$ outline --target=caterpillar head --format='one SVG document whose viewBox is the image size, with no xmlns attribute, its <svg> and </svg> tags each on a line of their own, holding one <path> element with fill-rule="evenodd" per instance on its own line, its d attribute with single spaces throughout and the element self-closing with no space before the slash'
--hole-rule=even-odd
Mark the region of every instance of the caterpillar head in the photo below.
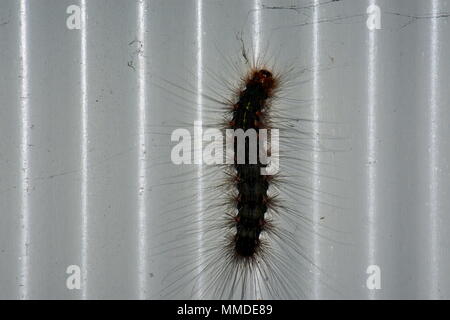
<svg viewBox="0 0 450 320">
<path fill-rule="evenodd" d="M 277 81 L 273 74 L 273 73 L 266 69 L 256 69 L 251 74 L 249 83 L 260 86 L 266 93 L 267 96 L 270 97 L 273 91 L 276 87 L 277 85 Z"/>
</svg>

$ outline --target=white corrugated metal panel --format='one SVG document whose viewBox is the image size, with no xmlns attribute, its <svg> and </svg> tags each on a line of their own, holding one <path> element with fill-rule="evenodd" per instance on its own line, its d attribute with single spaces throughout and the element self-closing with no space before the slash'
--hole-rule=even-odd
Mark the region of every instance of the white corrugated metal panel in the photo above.
<svg viewBox="0 0 450 320">
<path fill-rule="evenodd" d="M 325 146 L 326 152 L 311 150 L 305 183 L 310 200 L 295 199 L 313 222 L 311 231 L 297 237 L 316 269 L 294 264 L 307 280 L 304 298 L 450 298 L 450 281 L 445 272 L 450 266 L 450 194 L 450 125 L 449 57 L 450 51 L 449 0 L 339 0 L 300 0 L 296 1 L 236 0 L 1 0 L 0 11 L 0 299 L 162 298 L 195 298 L 188 289 L 166 293 L 167 277 L 182 262 L 183 250 L 168 250 L 174 240 L 185 237 L 202 242 L 202 234 L 184 234 L 183 225 L 202 217 L 197 210 L 208 208 L 209 198 L 203 186 L 210 179 L 204 166 L 178 167 L 170 163 L 170 132 L 182 123 L 188 128 L 196 120 L 209 121 L 208 96 L 216 94 L 221 81 L 234 81 L 229 62 L 240 58 L 241 34 L 247 47 L 282 65 L 306 70 L 295 81 L 291 101 L 304 101 L 305 117 L 313 120 L 307 129 L 318 133 L 312 141 L 313 147 Z M 67 288 L 68 266 L 81 267 L 81 289 Z M 381 289 L 368 288 L 366 270 L 378 265 L 381 278 Z"/>
</svg>

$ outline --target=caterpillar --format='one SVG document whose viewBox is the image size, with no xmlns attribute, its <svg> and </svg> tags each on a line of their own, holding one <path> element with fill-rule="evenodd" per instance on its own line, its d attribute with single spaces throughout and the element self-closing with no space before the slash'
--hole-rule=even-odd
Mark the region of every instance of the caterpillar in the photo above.
<svg viewBox="0 0 450 320">
<path fill-rule="evenodd" d="M 267 193 L 272 175 L 261 175 L 261 160 L 251 164 L 250 159 L 250 144 L 253 141 L 245 140 L 245 160 L 243 164 L 237 164 L 237 138 L 235 138 L 234 147 L 235 160 L 234 168 L 236 172 L 234 178 L 237 195 L 234 199 L 238 214 L 230 217 L 235 225 L 236 232 L 232 240 L 236 259 L 254 259 L 261 245 L 259 237 L 262 232 L 267 229 L 268 224 L 265 215 L 271 200 Z M 251 129 L 258 130 L 266 125 L 265 116 L 269 107 L 267 101 L 272 98 L 278 85 L 278 79 L 274 78 L 272 73 L 265 69 L 250 70 L 252 71 L 245 81 L 245 88 L 239 94 L 239 98 L 232 111 L 233 117 L 229 127 L 235 130 L 240 129 L 244 131 Z M 256 144 L 255 151 L 258 152 L 262 147 L 256 140 L 252 143 Z"/>
<path fill-rule="evenodd" d="M 160 276 L 152 279 L 157 294 L 152 298 L 190 299 L 294 299 L 311 297 L 312 282 L 317 273 L 325 274 L 311 257 L 311 240 L 320 222 L 313 219 L 311 212 L 314 191 L 311 182 L 315 160 L 311 157 L 314 152 L 328 152 L 328 148 L 320 145 L 329 138 L 324 130 L 319 137 L 313 128 L 316 120 L 311 119 L 310 109 L 311 99 L 305 98 L 303 90 L 310 82 L 311 68 L 302 66 L 297 57 L 292 61 L 282 57 L 283 53 L 272 51 L 277 48 L 272 41 L 264 50 L 256 50 L 239 32 L 232 55 L 218 48 L 216 56 L 221 61 L 218 69 L 211 70 L 204 66 L 201 73 L 204 85 L 200 93 L 197 86 L 199 74 L 194 72 L 177 81 L 154 77 L 164 108 L 172 111 L 154 119 L 149 132 L 157 142 L 150 171 L 161 180 L 151 187 L 155 201 L 154 210 L 161 218 L 161 223 L 156 226 L 158 242 L 152 244 L 151 252 Z M 264 154 L 273 161 L 278 153 L 279 171 L 263 175 L 260 171 L 271 167 L 271 162 L 262 161 L 259 154 Z M 244 133 L 254 130 L 256 137 L 254 144 L 248 136 L 240 145 L 235 134 L 240 130 Z M 211 158 L 225 158 L 224 162 L 209 163 L 199 160 L 213 150 Z M 239 161 L 239 146 L 243 146 L 244 162 Z M 321 198 L 332 203 L 333 199 L 324 193 Z M 180 66 L 174 65 L 174 72 L 180 74 Z M 235 133 L 230 141 L 227 130 Z M 231 142 L 231 148 L 221 138 Z M 256 162 L 250 158 L 257 153 Z M 275 150 L 277 137 L 279 152 Z M 179 157 L 173 162 L 173 154 Z"/>
<path fill-rule="evenodd" d="M 308 279 L 306 274 L 318 269 L 307 255 L 305 241 L 298 238 L 295 233 L 300 229 L 305 237 L 312 232 L 312 221 L 297 203 L 310 201 L 311 192 L 301 180 L 308 175 L 308 157 L 303 158 L 298 154 L 311 152 L 310 140 L 315 138 L 308 130 L 309 120 L 301 116 L 301 100 L 293 99 L 290 90 L 296 90 L 297 80 L 307 69 L 296 70 L 291 66 L 281 68 L 263 56 L 257 57 L 247 51 L 241 42 L 242 73 L 226 91 L 230 93 L 229 97 L 221 96 L 217 98 L 207 94 L 202 94 L 211 105 L 204 103 L 203 128 L 205 133 L 218 127 L 223 136 L 232 141 L 231 146 L 223 146 L 223 140 L 215 141 L 215 153 L 227 153 L 226 163 L 202 166 L 199 174 L 199 168 L 192 165 L 177 165 L 172 178 L 165 176 L 161 186 L 176 189 L 178 196 L 162 210 L 165 222 L 161 227 L 162 253 L 170 255 L 171 259 L 168 263 L 173 266 L 163 280 L 161 298 L 254 299 L 279 299 L 307 297 Z M 188 98 L 173 94 L 173 89 L 186 94 L 189 90 L 166 81 L 171 98 L 183 100 L 183 106 L 191 102 Z M 279 173 L 270 174 L 270 170 L 264 174 L 260 171 L 272 166 L 267 160 L 275 160 L 278 152 Z M 256 144 L 251 145 L 251 137 L 244 135 L 244 143 L 238 144 L 238 130 L 244 133 L 254 130 Z M 194 150 L 181 152 L 186 159 L 200 150 L 188 139 Z M 170 150 L 172 154 L 180 151 L 173 143 Z M 192 188 L 193 179 L 198 179 L 199 188 Z M 273 147 L 277 138 L 280 150 L 276 152 Z M 179 136 L 171 140 L 181 145 L 182 140 Z M 239 162 L 240 154 L 238 146 L 242 147 L 244 156 Z M 227 159 L 230 148 L 232 156 L 231 163 Z M 257 154 L 256 161 L 252 158 L 253 154 Z M 226 134 L 231 130 L 235 135 Z M 233 70 L 240 69 L 232 65 Z M 265 153 L 266 159 L 261 158 Z"/>
</svg>

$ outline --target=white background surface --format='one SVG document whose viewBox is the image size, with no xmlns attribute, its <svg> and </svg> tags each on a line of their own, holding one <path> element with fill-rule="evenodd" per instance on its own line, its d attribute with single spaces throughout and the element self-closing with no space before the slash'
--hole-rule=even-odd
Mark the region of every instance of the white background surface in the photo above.
<svg viewBox="0 0 450 320">
<path fill-rule="evenodd" d="M 160 225 L 168 222 L 164 212 L 192 210 L 193 201 L 180 200 L 199 189 L 195 171 L 175 179 L 167 178 L 183 170 L 168 163 L 170 147 L 168 132 L 179 122 L 190 124 L 205 115 L 199 110 L 198 87 L 216 87 L 207 72 L 225 71 L 224 57 L 234 59 L 240 55 L 236 34 L 242 31 L 249 46 L 257 44 L 284 65 L 291 63 L 311 69 L 302 76 L 296 98 L 308 100 L 308 115 L 332 124 L 317 127 L 340 141 L 328 143 L 335 152 L 321 154 L 307 183 L 333 195 L 315 192 L 313 201 L 304 204 L 311 219 L 322 217 L 319 228 L 330 240 L 312 235 L 304 243 L 313 262 L 331 276 L 305 274 L 312 279 L 306 293 L 308 298 L 450 298 L 450 280 L 446 271 L 450 268 L 449 163 L 450 135 L 449 52 L 449 0 L 324 1 L 314 10 L 308 1 L 163 0 L 151 1 L 88 0 L 84 2 L 47 0 L 0 0 L 0 299 L 32 298 L 55 299 L 158 298 L 168 271 L 179 261 L 155 250 L 178 235 L 170 232 L 161 236 Z M 66 289 L 66 267 L 73 264 L 83 266 L 83 285 L 81 290 Z M 73 3 L 82 6 L 85 17 L 80 30 L 68 30 L 66 8 Z M 370 31 L 366 26 L 366 8 L 374 2 L 381 8 L 381 30 Z M 374 264 L 381 268 L 381 290 L 368 290 L 366 268 Z M 186 292 L 168 298 L 191 298 Z"/>
</svg>

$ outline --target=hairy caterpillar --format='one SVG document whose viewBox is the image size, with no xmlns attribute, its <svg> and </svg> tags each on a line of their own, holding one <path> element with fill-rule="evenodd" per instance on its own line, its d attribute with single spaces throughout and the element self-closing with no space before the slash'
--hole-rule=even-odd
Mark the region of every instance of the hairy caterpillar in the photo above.
<svg viewBox="0 0 450 320">
<path fill-rule="evenodd" d="M 267 194 L 272 176 L 261 174 L 261 160 L 251 162 L 249 157 L 252 143 L 256 152 L 262 149 L 259 140 L 252 141 L 248 138 L 244 143 L 245 155 L 245 161 L 240 164 L 236 161 L 238 152 L 237 140 L 235 136 L 234 150 L 235 158 L 234 165 L 235 174 L 232 178 L 238 193 L 234 198 L 237 214 L 230 214 L 231 221 L 235 226 L 235 234 L 231 239 L 235 260 L 254 260 L 261 247 L 260 234 L 270 228 L 265 216 L 272 199 Z M 274 91 L 278 86 L 278 79 L 269 71 L 265 69 L 256 69 L 251 71 L 245 82 L 245 87 L 239 94 L 238 101 L 233 105 L 232 118 L 229 126 L 236 131 L 240 129 L 246 132 L 250 129 L 256 129 L 259 137 L 259 130 L 267 125 L 267 113 L 270 106 L 268 102 L 274 95 Z"/>
<path fill-rule="evenodd" d="M 258 158 L 257 163 L 249 164 L 249 139 L 245 140 L 245 164 L 236 164 L 238 154 L 236 137 L 233 138 L 234 164 L 203 165 L 199 176 L 199 168 L 192 164 L 177 166 L 172 177 L 165 177 L 164 187 L 179 188 L 173 203 L 165 206 L 164 214 L 166 221 L 162 227 L 161 237 L 173 234 L 162 246 L 164 253 L 170 252 L 173 266 L 164 281 L 161 297 L 244 299 L 269 298 L 306 298 L 309 279 L 303 274 L 317 269 L 305 252 L 306 243 L 294 234 L 301 229 L 304 237 L 312 232 L 312 220 L 302 210 L 311 199 L 311 192 L 302 181 L 310 172 L 311 162 L 305 154 L 313 150 L 309 141 L 316 138 L 308 130 L 309 120 L 303 117 L 298 109 L 302 109 L 301 101 L 290 98 L 289 90 L 299 84 L 294 81 L 308 70 L 304 69 L 297 71 L 291 66 L 277 73 L 277 64 L 262 63 L 262 58 L 254 57 L 243 49 L 241 57 L 245 70 L 237 80 L 240 84 L 228 98 L 217 99 L 205 94 L 205 99 L 211 103 L 203 118 L 211 123 L 204 123 L 205 132 L 218 126 L 225 137 L 227 129 L 257 130 L 266 129 L 272 140 L 271 129 L 279 129 L 280 159 L 280 172 L 275 175 L 261 175 L 260 171 L 264 166 Z M 257 155 L 263 147 L 257 135 Z M 271 140 L 267 148 L 267 157 L 271 156 Z M 196 180 L 201 188 L 191 188 Z M 304 207 L 300 207 L 297 202 L 304 202 Z M 182 141 L 177 136 L 173 142 Z M 192 154 L 186 151 L 189 160 Z M 186 89 L 177 89 L 185 93 Z M 193 153 L 198 153 L 194 146 Z"/>
<path fill-rule="evenodd" d="M 164 97 L 164 107 L 173 111 L 168 115 L 154 120 L 150 132 L 156 142 L 154 148 L 160 152 L 151 160 L 152 166 L 149 171 L 158 176 L 160 182 L 152 186 L 152 192 L 159 205 L 154 209 L 161 217 L 161 223 L 156 228 L 159 242 L 151 248 L 154 259 L 162 262 L 164 276 L 159 284 L 161 290 L 155 298 L 260 299 L 307 298 L 311 296 L 311 283 L 314 274 L 320 271 L 311 258 L 311 237 L 316 232 L 310 210 L 314 191 L 310 182 L 315 161 L 311 157 L 312 153 L 324 151 L 313 128 L 310 110 L 311 99 L 305 98 L 301 88 L 310 82 L 311 69 L 306 67 L 294 57 L 294 61 L 283 59 L 283 52 L 268 53 L 274 49 L 282 49 L 272 45 L 256 54 L 254 45 L 246 48 L 241 34 L 235 44 L 240 44 L 233 52 L 234 58 L 219 49 L 214 52 L 221 62 L 218 70 L 203 69 L 201 75 L 205 84 L 200 93 L 197 87 L 199 75 L 190 73 L 178 80 L 157 79 L 158 94 Z M 262 176 L 257 172 L 263 164 L 199 164 L 198 160 L 213 139 L 205 139 L 203 145 L 192 141 L 192 136 L 205 134 L 211 129 L 219 129 L 224 138 L 227 129 L 269 129 L 279 129 L 280 165 L 279 175 Z M 186 140 L 177 134 L 169 146 L 170 136 L 179 129 L 189 133 L 186 139 L 194 148 L 181 154 L 185 161 L 167 164 L 167 159 L 180 150 L 177 146 Z M 252 83 L 260 88 L 260 93 L 249 95 L 244 93 Z M 246 143 L 245 149 L 247 163 L 249 147 Z M 322 142 L 327 139 L 327 133 L 321 135 Z M 199 119 L 201 124 L 192 126 Z M 267 156 L 271 155 L 270 143 Z M 179 74 L 181 69 L 173 67 Z M 252 181 L 246 184 L 241 181 Z"/>
</svg>

